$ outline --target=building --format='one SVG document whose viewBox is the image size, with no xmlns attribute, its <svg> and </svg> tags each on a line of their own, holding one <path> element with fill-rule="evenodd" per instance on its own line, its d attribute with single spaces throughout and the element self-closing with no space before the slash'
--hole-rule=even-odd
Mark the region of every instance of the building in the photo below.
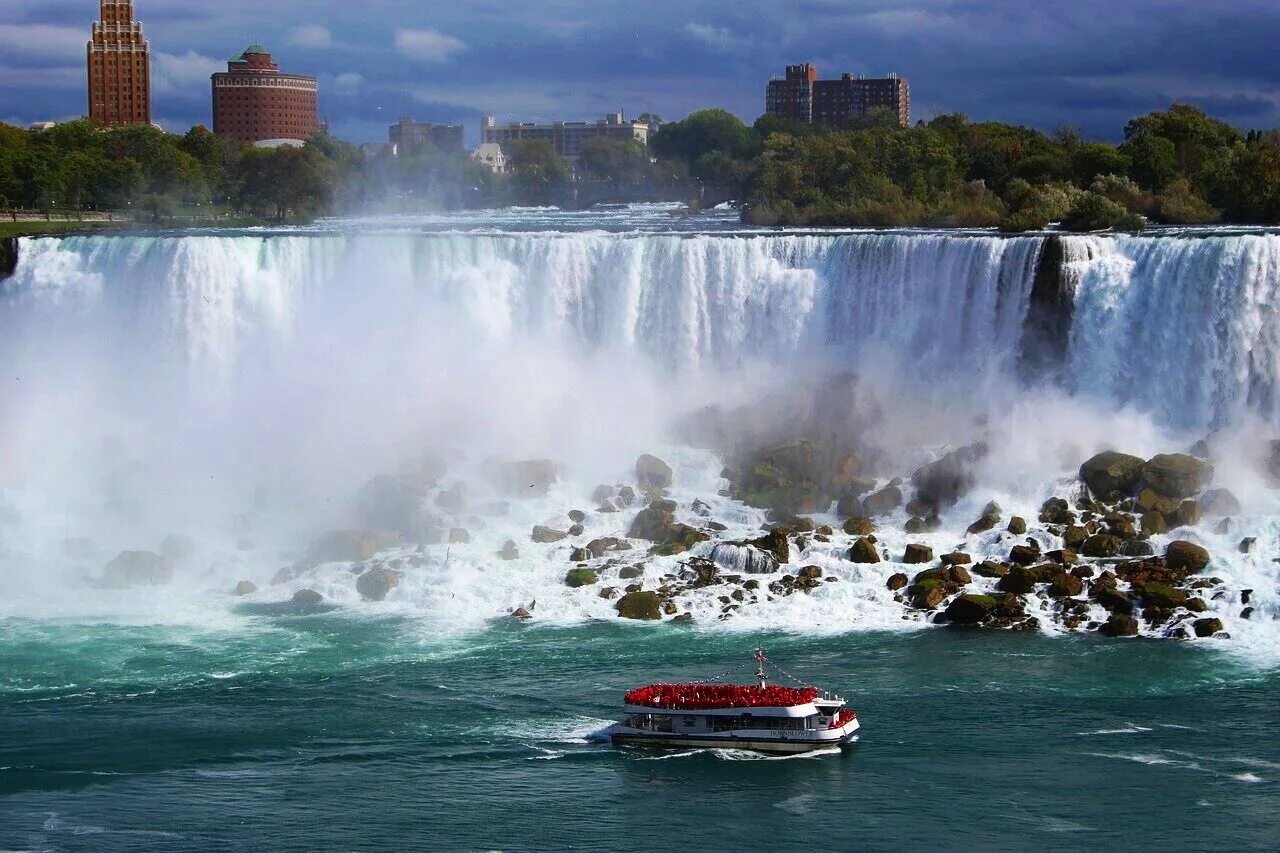
<svg viewBox="0 0 1280 853">
<path fill-rule="evenodd" d="M 87 46 L 87 58 L 89 118 L 105 126 L 117 126 L 131 124 L 149 124 L 151 120 L 149 44 L 144 40 L 141 23 L 134 19 L 133 0 L 100 0 L 100 20 L 92 24 L 91 38 Z"/>
<path fill-rule="evenodd" d="M 463 125 L 420 123 L 404 116 L 398 123 L 390 126 L 388 132 L 388 142 L 396 148 L 397 154 L 403 154 L 420 145 L 429 145 L 440 151 L 450 153 L 458 153 L 465 150 Z"/>
<path fill-rule="evenodd" d="M 860 75 L 844 74 L 836 80 L 820 80 L 815 65 L 806 64 L 787 66 L 785 77 L 769 81 L 766 90 L 766 113 L 781 118 L 837 129 L 847 128 L 878 109 L 886 109 L 895 114 L 901 127 L 908 126 L 910 118 L 910 89 L 907 81 L 893 74 L 883 78 L 867 78 Z"/>
<path fill-rule="evenodd" d="M 304 141 L 321 129 L 318 117 L 318 89 L 316 77 L 282 73 L 266 47 L 255 44 L 228 61 L 228 71 L 212 74 L 212 88 L 214 132 L 219 138 L 257 144 L 281 141 Z"/>
<path fill-rule="evenodd" d="M 501 146 L 520 140 L 542 140 L 551 143 L 558 155 L 575 165 L 585 142 L 597 138 L 604 138 L 628 140 L 633 139 L 648 145 L 649 124 L 636 121 L 626 121 L 621 113 L 614 113 L 595 123 L 555 121 L 549 124 L 519 123 L 499 125 L 494 117 L 488 116 L 482 120 L 481 143 L 495 143 Z"/>
<path fill-rule="evenodd" d="M 504 174 L 507 170 L 507 161 L 500 144 L 491 142 L 480 144 L 472 153 L 471 158 L 473 162 L 486 167 L 495 174 Z"/>
</svg>

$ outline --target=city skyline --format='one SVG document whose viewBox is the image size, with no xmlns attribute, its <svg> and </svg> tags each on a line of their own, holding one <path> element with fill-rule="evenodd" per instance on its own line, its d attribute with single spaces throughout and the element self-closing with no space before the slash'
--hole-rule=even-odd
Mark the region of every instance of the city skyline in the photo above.
<svg viewBox="0 0 1280 853">
<path fill-rule="evenodd" d="M 641 16 L 632 5 L 555 0 L 517 9 L 485 0 L 425 11 L 405 0 L 373 0 L 360 6 L 279 0 L 265 20 L 258 5 L 236 0 L 205 6 L 170 0 L 138 0 L 137 15 L 145 24 L 153 55 L 153 118 L 172 131 L 212 122 L 207 90 L 208 77 L 251 40 L 266 44 L 291 68 L 319 76 L 322 116 L 330 117 L 335 134 L 356 141 L 379 141 L 399 116 L 477 128 L 481 115 L 494 114 L 505 120 L 588 119 L 620 108 L 678 118 L 700 107 L 723 105 L 750 122 L 763 112 L 762 83 L 796 61 L 873 77 L 896 72 L 912 81 L 914 119 L 957 110 L 976 118 L 1024 123 L 1047 130 L 1067 120 L 1089 135 L 1113 138 L 1127 118 L 1178 100 L 1194 100 L 1216 115 L 1247 128 L 1280 124 L 1280 98 L 1268 57 L 1280 27 L 1265 2 L 1238 2 L 1229 10 L 1207 9 L 1183 0 L 1138 0 L 1117 14 L 1114 4 L 1047 2 L 1031 8 L 1007 2 L 833 2 L 814 0 L 785 4 L 649 3 Z M 0 72 L 0 120 L 18 122 L 73 119 L 85 113 L 84 41 L 99 7 L 96 0 L 10 0 L 0 27 L 10 46 Z M 1183 46 L 1175 56 L 1163 47 L 1174 40 Z"/>
</svg>

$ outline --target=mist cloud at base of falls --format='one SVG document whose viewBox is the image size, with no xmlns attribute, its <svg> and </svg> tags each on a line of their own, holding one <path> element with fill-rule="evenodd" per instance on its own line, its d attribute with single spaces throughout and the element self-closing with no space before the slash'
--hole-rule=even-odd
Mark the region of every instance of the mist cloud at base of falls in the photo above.
<svg viewBox="0 0 1280 853">
<path fill-rule="evenodd" d="M 3 285 L 0 352 L 14 374 L 0 428 L 0 481 L 13 522 L 3 534 L 10 584 L 46 593 L 63 566 L 55 546 L 71 536 L 96 539 L 104 551 L 155 547 L 168 532 L 192 533 L 212 552 L 192 586 L 221 590 L 240 576 L 267 577 L 315 530 L 348 523 L 351 497 L 365 479 L 427 451 L 467 459 L 552 457 L 562 462 L 566 480 L 550 498 L 518 510 L 509 527 L 516 532 L 585 501 L 593 484 L 626 480 L 634 457 L 669 442 L 671 417 L 712 405 L 746 406 L 782 436 L 829 396 L 833 376 L 852 371 L 859 380 L 847 422 L 829 426 L 854 432 L 879 476 L 907 475 L 920 462 L 981 435 L 997 448 L 982 470 L 980 495 L 1029 512 L 1093 451 L 1119 444 L 1139 455 L 1184 448 L 1210 425 L 1228 422 L 1219 470 L 1253 515 L 1270 516 L 1277 509 L 1253 462 L 1275 419 L 1269 390 L 1279 373 L 1267 347 L 1276 330 L 1266 297 L 1277 285 L 1275 237 L 1100 240 L 1080 275 L 1065 387 L 1022 385 L 1015 372 L 1040 239 L 937 235 L 357 234 L 95 238 L 24 241 L 17 274 Z M 474 601 L 474 614 L 533 594 L 518 571 L 500 572 L 499 587 L 457 562 L 432 576 L 432 601 Z M 545 601 L 560 600 L 561 562 L 535 576 Z M 1195 341 L 1193 312 L 1212 308 L 1211 342 Z M 948 531 L 963 530 L 974 509 L 964 504 L 947 517 Z M 717 480 L 705 461 L 707 482 L 687 495 L 713 499 Z M 1212 272 L 1215 304 L 1196 288 Z M 743 536 L 764 517 L 746 515 Z M 496 524 L 482 545 L 505 534 Z M 763 609 L 754 620 L 782 618 Z"/>
</svg>

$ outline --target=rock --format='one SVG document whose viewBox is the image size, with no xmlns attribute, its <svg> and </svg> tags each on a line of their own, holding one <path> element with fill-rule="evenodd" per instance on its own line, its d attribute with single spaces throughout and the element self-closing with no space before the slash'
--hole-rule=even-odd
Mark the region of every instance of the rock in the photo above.
<svg viewBox="0 0 1280 853">
<path fill-rule="evenodd" d="M 1210 463 L 1185 454 L 1160 454 L 1147 461 L 1143 467 L 1141 477 L 1141 488 L 1148 488 L 1164 498 L 1180 499 L 1187 498 L 1201 491 L 1211 481 L 1214 469 Z"/>
<path fill-rule="evenodd" d="M 1190 598 L 1185 602 L 1184 607 L 1189 611 L 1195 613 L 1202 613 L 1208 611 L 1208 605 L 1202 598 Z"/>
<path fill-rule="evenodd" d="M 1063 534 L 1064 546 L 1079 550 L 1089 535 L 1086 528 L 1082 526 L 1072 524 L 1067 527 Z"/>
<path fill-rule="evenodd" d="M 567 516 L 573 524 L 582 524 L 586 518 L 586 513 L 580 510 L 575 510 L 568 511 Z"/>
<path fill-rule="evenodd" d="M 671 621 L 672 623 L 679 624 L 688 624 L 694 622 L 693 614 L 685 612 L 687 613 L 681 613 L 675 616 Z"/>
<path fill-rule="evenodd" d="M 931 548 L 924 545 L 913 543 L 906 544 L 904 556 L 902 562 L 908 564 L 923 564 L 932 562 L 933 558 L 933 552 Z"/>
<path fill-rule="evenodd" d="M 1145 513 L 1141 516 L 1140 523 L 1140 534 L 1145 538 L 1166 533 L 1168 528 L 1165 517 L 1158 512 L 1153 510 Z"/>
<path fill-rule="evenodd" d="M 653 489 L 665 489 L 671 487 L 673 480 L 673 470 L 665 461 L 649 454 L 644 454 L 638 458 L 635 466 L 636 478 L 638 484 L 642 490 Z"/>
<path fill-rule="evenodd" d="M 1189 573 L 1197 573 L 1203 571 L 1207 566 L 1210 560 L 1210 555 L 1206 549 L 1193 543 L 1183 540 L 1177 540 L 1167 545 L 1165 559 L 1170 569 L 1185 571 Z"/>
<path fill-rule="evenodd" d="M 1055 549 L 1046 553 L 1045 557 L 1051 562 L 1066 566 L 1075 565 L 1078 561 L 1078 555 L 1073 549 L 1066 548 L 1062 549 Z"/>
<path fill-rule="evenodd" d="M 1119 555 L 1123 542 L 1120 538 L 1110 534 L 1099 533 L 1091 536 L 1084 540 L 1080 550 L 1084 556 L 1094 558 L 1107 558 Z"/>
<path fill-rule="evenodd" d="M 770 448 L 756 453 L 753 458 L 744 461 L 740 467 L 741 473 L 731 489 L 735 497 L 753 506 L 780 510 L 796 514 L 802 514 L 817 511 L 823 491 L 821 466 L 815 458 L 813 444 L 807 440 Z"/>
<path fill-rule="evenodd" d="M 437 507 L 455 515 L 461 514 L 465 509 L 467 505 L 465 484 L 460 481 L 456 481 L 448 488 L 437 494 L 434 500 Z"/>
<path fill-rule="evenodd" d="M 1189 499 L 1181 502 L 1176 510 L 1167 519 L 1171 527 L 1189 527 L 1196 526 L 1202 518 L 1203 514 L 1197 502 Z"/>
<path fill-rule="evenodd" d="M 886 586 L 891 591 L 897 591 L 903 589 L 908 585 L 909 579 L 905 573 L 894 573 L 888 580 Z"/>
<path fill-rule="evenodd" d="M 123 551 L 104 566 L 101 580 L 105 586 L 118 589 L 123 589 L 138 586 L 154 586 L 166 584 L 172 579 L 172 564 L 168 559 L 157 553 L 148 551 Z"/>
<path fill-rule="evenodd" d="M 875 489 L 877 484 L 876 480 L 868 478 L 854 478 L 849 484 L 837 502 L 836 514 L 841 517 L 845 517 L 862 514 L 862 496 L 869 493 Z"/>
<path fill-rule="evenodd" d="M 864 536 L 871 535 L 876 529 L 873 521 L 869 518 L 862 516 L 856 516 L 846 520 L 843 525 L 843 529 L 846 534 L 853 536 Z"/>
<path fill-rule="evenodd" d="M 867 516 L 876 517 L 885 515 L 902 505 L 902 492 L 896 487 L 889 486 L 867 496 L 863 502 L 863 510 Z"/>
<path fill-rule="evenodd" d="M 654 542 L 663 542 L 669 537 L 674 523 L 674 517 L 673 513 L 659 506 L 651 505 L 640 511 L 633 521 L 628 533 L 628 537 L 644 539 Z"/>
<path fill-rule="evenodd" d="M 1131 616 L 1119 613 L 1113 613 L 1099 630 L 1106 636 L 1117 637 L 1131 637 L 1138 635 L 1139 627 L 1137 620 Z"/>
<path fill-rule="evenodd" d="M 711 512 L 710 506 L 700 499 L 695 499 L 691 505 L 692 512 L 699 517 L 706 518 L 710 516 Z"/>
<path fill-rule="evenodd" d="M 498 557 L 507 561 L 512 561 L 518 559 L 520 554 L 515 542 L 513 540 L 507 539 L 502 548 L 497 554 Z"/>
<path fill-rule="evenodd" d="M 936 580 L 929 580 L 916 585 L 912 589 L 912 605 L 918 609 L 931 610 L 936 609 L 947 597 L 948 591 L 944 582 Z"/>
<path fill-rule="evenodd" d="M 270 585 L 279 585 L 287 582 L 293 579 L 295 572 L 292 567 L 282 567 L 274 574 Z"/>
<path fill-rule="evenodd" d="M 787 564 L 790 559 L 790 545 L 788 539 L 789 531 L 784 527 L 775 527 L 764 536 L 746 543 L 772 555 L 779 564 Z"/>
<path fill-rule="evenodd" d="M 996 513 L 985 513 L 967 528 L 967 533 L 971 535 L 982 533 L 991 530 L 996 527 L 1000 520 L 1000 516 L 998 512 Z"/>
<path fill-rule="evenodd" d="M 510 614 L 513 619 L 528 619 L 532 618 L 532 614 L 526 609 L 522 607 L 519 607 Z"/>
<path fill-rule="evenodd" d="M 314 563 L 341 562 L 360 562 L 368 559 L 380 551 L 401 544 L 399 537 L 385 532 L 369 530 L 333 530 L 320 535 L 312 542 L 307 551 L 307 558 Z"/>
<path fill-rule="evenodd" d="M 1009 562 L 1024 566 L 1033 564 L 1041 557 L 1038 550 L 1028 545 L 1016 545 L 1011 548 L 1009 556 Z"/>
<path fill-rule="evenodd" d="M 291 599 L 293 603 L 308 607 L 312 607 L 322 604 L 324 599 L 322 595 L 314 590 L 310 589 L 303 589 L 296 592 Z"/>
<path fill-rule="evenodd" d="M 1164 584 L 1154 583 L 1146 583 L 1137 590 L 1144 607 L 1170 609 L 1183 606 L 1189 598 L 1187 594 L 1173 587 Z"/>
<path fill-rule="evenodd" d="M 972 468 L 987 455 L 987 447 L 982 444 L 974 444 L 949 453 L 934 462 L 917 469 L 911 478 L 918 498 L 934 510 L 940 510 L 950 506 L 971 490 L 976 482 Z"/>
<path fill-rule="evenodd" d="M 531 539 L 537 543 L 552 543 L 560 541 L 568 537 L 567 533 L 559 531 L 540 525 L 532 528 Z"/>
<path fill-rule="evenodd" d="M 1072 524 L 1075 520 L 1075 516 L 1066 500 L 1061 498 L 1050 498 L 1042 505 L 1039 519 L 1041 523 L 1067 525 Z"/>
<path fill-rule="evenodd" d="M 572 524 L 567 531 L 568 536 L 573 537 L 582 536 L 585 532 L 585 527 L 581 524 Z"/>
<path fill-rule="evenodd" d="M 997 588 L 1003 591 L 1016 594 L 1025 594 L 1033 592 L 1041 579 L 1038 572 L 1025 566 L 1015 565 L 997 582 Z"/>
<path fill-rule="evenodd" d="M 614 487 L 602 484 L 596 487 L 593 491 L 591 496 L 591 500 L 598 505 L 610 500 L 614 495 Z"/>
<path fill-rule="evenodd" d="M 911 534 L 918 534 L 926 532 L 928 530 L 925 520 L 917 516 L 913 516 L 904 524 L 904 532 Z"/>
<path fill-rule="evenodd" d="M 1125 594 L 1112 587 L 1102 587 L 1094 590 L 1092 596 L 1103 608 L 1109 611 L 1126 615 L 1132 614 L 1133 608 L 1133 603 Z"/>
<path fill-rule="evenodd" d="M 451 544 L 466 544 L 470 542 L 470 533 L 464 528 L 455 527 L 450 529 L 448 542 Z"/>
<path fill-rule="evenodd" d="M 661 618 L 660 606 L 661 601 L 657 593 L 650 591 L 639 591 L 628 593 L 620 598 L 614 607 L 622 618 L 641 620 L 657 620 Z"/>
<path fill-rule="evenodd" d="M 242 580 L 235 586 L 234 595 L 239 596 L 252 595 L 258 591 L 258 587 L 252 581 Z"/>
<path fill-rule="evenodd" d="M 671 526 L 668 531 L 666 539 L 650 548 L 650 554 L 657 556 L 670 556 L 686 552 L 698 544 L 710 539 L 709 535 L 688 525 L 678 523 Z"/>
<path fill-rule="evenodd" d="M 1132 519 L 1129 515 L 1121 513 L 1114 513 L 1106 516 L 1104 520 L 1107 532 L 1121 539 L 1131 539 L 1137 536 L 1137 530 Z"/>
<path fill-rule="evenodd" d="M 1050 585 L 1048 591 L 1050 596 L 1056 598 L 1070 598 L 1078 596 L 1083 592 L 1083 581 L 1069 574 L 1062 574 L 1055 578 Z"/>
<path fill-rule="evenodd" d="M 1193 628 L 1196 636 L 1200 638 L 1211 637 L 1215 634 L 1224 630 L 1224 626 L 1220 619 L 1212 617 L 1196 619 L 1193 623 Z"/>
<path fill-rule="evenodd" d="M 1114 451 L 1106 451 L 1096 455 L 1083 463 L 1080 469 L 1080 477 L 1086 484 L 1093 495 L 1104 498 L 1117 493 L 1124 495 L 1132 494 L 1138 485 L 1143 473 L 1144 461 L 1138 457 Z"/>
<path fill-rule="evenodd" d="M 1006 576 L 1010 571 L 1009 567 L 994 561 L 988 560 L 977 564 L 973 569 L 973 574 L 983 577 L 997 579 Z"/>
<path fill-rule="evenodd" d="M 1121 556 L 1132 557 L 1146 557 L 1154 554 L 1154 550 L 1150 543 L 1142 540 L 1134 539 L 1123 541 L 1120 552 Z"/>
<path fill-rule="evenodd" d="M 619 579 L 626 580 L 642 577 L 645 572 L 645 566 L 638 564 L 631 566 L 626 566 L 619 570 Z"/>
<path fill-rule="evenodd" d="M 1015 516 L 1010 519 L 1006 530 L 1011 534 L 1020 536 L 1026 534 L 1027 526 L 1025 519 L 1019 516 Z"/>
<path fill-rule="evenodd" d="M 978 625 L 987 620 L 996 609 L 997 602 L 994 597 L 987 595 L 967 593 L 957 597 L 950 602 L 944 613 L 944 618 L 955 625 L 964 626 L 971 626 Z"/>
<path fill-rule="evenodd" d="M 629 485 L 624 485 L 618 489 L 616 499 L 617 505 L 623 507 L 628 507 L 632 505 L 636 498 L 636 494 L 633 488 Z"/>
<path fill-rule="evenodd" d="M 594 555 L 584 547 L 579 547 L 572 550 L 569 557 L 570 562 L 579 563 L 588 561 L 594 558 Z"/>
<path fill-rule="evenodd" d="M 1233 493 L 1224 488 L 1218 488 L 1205 491 L 1196 502 L 1205 515 L 1214 516 L 1231 516 L 1239 514 L 1242 508 L 1238 500 Z"/>
<path fill-rule="evenodd" d="M 957 566 L 970 564 L 973 561 L 971 555 L 963 552 L 953 552 L 945 554 L 940 558 L 942 563 L 949 566 Z"/>
<path fill-rule="evenodd" d="M 876 563 L 880 562 L 880 557 L 873 543 L 866 537 L 861 537 L 853 543 L 848 555 L 848 559 L 853 562 L 867 564 Z"/>
<path fill-rule="evenodd" d="M 578 588 L 586 586 L 593 585 L 598 582 L 599 577 L 595 571 L 588 569 L 572 569 L 565 575 L 565 585 L 571 588 Z"/>
<path fill-rule="evenodd" d="M 1162 515 L 1170 515 L 1176 510 L 1179 501 L 1173 499 L 1163 498 L 1150 488 L 1142 490 L 1133 502 L 1133 510 L 1140 514 L 1154 511 Z"/>
<path fill-rule="evenodd" d="M 365 572 L 358 577 L 356 583 L 357 590 L 364 599 L 372 601 L 382 601 L 390 591 L 398 586 L 400 579 L 400 573 L 384 568 L 374 568 Z"/>
</svg>

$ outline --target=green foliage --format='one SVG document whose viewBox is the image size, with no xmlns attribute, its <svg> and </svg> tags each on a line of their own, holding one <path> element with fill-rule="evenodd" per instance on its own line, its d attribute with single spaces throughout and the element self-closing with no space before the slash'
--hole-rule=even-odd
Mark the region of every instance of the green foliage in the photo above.
<svg viewBox="0 0 1280 853">
<path fill-rule="evenodd" d="M 650 176 L 650 162 L 646 146 L 640 140 L 599 137 L 587 141 L 583 144 L 579 160 L 583 176 L 592 179 L 609 181 L 620 184 L 633 184 L 642 182 Z"/>
<path fill-rule="evenodd" d="M 1072 232 L 1084 232 L 1104 230 L 1111 228 L 1128 213 L 1123 206 L 1103 196 L 1093 192 L 1084 192 L 1076 198 L 1062 221 L 1063 227 Z"/>
<path fill-rule="evenodd" d="M 1098 175 L 1089 187 L 1090 191 L 1103 196 L 1125 207 L 1128 211 L 1145 214 L 1152 209 L 1152 196 L 1144 191 L 1132 180 L 1120 174 Z"/>
<path fill-rule="evenodd" d="M 1129 171 L 1131 164 L 1130 158 L 1110 145 L 1103 143 L 1086 143 L 1076 148 L 1070 155 L 1072 177 L 1079 187 L 1087 187 L 1093 183 L 1095 178 L 1102 175 L 1126 175 Z"/>
<path fill-rule="evenodd" d="M 1216 222 L 1220 217 L 1219 211 L 1198 195 L 1186 179 L 1178 179 L 1167 186 L 1164 191 L 1155 198 L 1155 214 L 1162 222 L 1181 225 L 1204 224 Z"/>
</svg>

